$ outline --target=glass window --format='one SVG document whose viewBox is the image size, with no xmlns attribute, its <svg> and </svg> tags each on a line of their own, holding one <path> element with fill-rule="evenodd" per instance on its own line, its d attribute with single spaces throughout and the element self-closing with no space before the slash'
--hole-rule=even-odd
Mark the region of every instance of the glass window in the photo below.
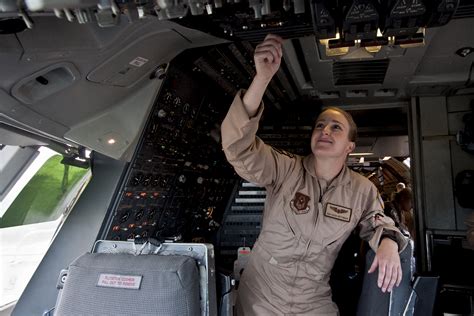
<svg viewBox="0 0 474 316">
<path fill-rule="evenodd" d="M 88 182 L 91 176 L 90 170 L 61 164 L 62 156 L 46 147 L 40 147 L 27 163 L 17 165 L 16 177 L 14 183 L 0 202 L 0 266 L 2 273 L 0 279 L 0 311 L 17 301 L 49 247 L 54 236 Z M 15 150 L 21 150 L 7 146 L 0 151 L 0 159 L 4 159 L 0 165 L 0 170 L 10 167 L 6 159 L 14 159 L 20 155 L 15 155 Z"/>
</svg>

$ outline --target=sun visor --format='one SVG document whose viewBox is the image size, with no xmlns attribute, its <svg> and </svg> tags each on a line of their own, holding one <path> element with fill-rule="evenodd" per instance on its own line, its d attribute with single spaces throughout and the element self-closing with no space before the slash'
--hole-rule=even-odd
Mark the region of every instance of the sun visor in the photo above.
<svg viewBox="0 0 474 316">
<path fill-rule="evenodd" d="M 107 112 L 101 113 L 90 119 L 72 127 L 64 136 L 64 138 L 73 142 L 78 143 L 90 149 L 116 159 L 121 159 L 128 147 L 136 145 L 137 138 L 142 128 L 162 82 L 161 80 L 149 80 L 147 84 L 119 102 Z"/>
<path fill-rule="evenodd" d="M 170 29 L 166 29 L 149 35 L 131 43 L 109 59 L 89 73 L 87 79 L 92 82 L 121 87 L 127 87 L 139 82 L 144 76 L 150 76 L 151 72 L 165 59 L 163 55 L 164 47 L 166 44 L 166 51 L 172 52 L 174 57 L 176 53 L 189 45 L 190 41 L 174 30 Z"/>
</svg>

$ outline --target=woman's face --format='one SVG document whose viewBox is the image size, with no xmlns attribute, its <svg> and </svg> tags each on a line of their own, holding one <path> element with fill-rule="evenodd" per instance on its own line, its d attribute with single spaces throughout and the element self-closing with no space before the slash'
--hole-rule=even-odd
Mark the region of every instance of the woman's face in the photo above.
<svg viewBox="0 0 474 316">
<path fill-rule="evenodd" d="M 402 211 L 408 212 L 409 211 L 412 209 L 412 204 L 411 199 L 406 199 L 402 201 L 401 204 Z"/>
<path fill-rule="evenodd" d="M 330 109 L 321 113 L 316 121 L 311 140 L 311 148 L 314 155 L 318 157 L 331 158 L 346 158 L 349 153 L 353 151 L 355 147 L 355 143 L 350 141 L 349 138 L 350 127 L 349 123 L 343 114 L 335 110 Z"/>
</svg>

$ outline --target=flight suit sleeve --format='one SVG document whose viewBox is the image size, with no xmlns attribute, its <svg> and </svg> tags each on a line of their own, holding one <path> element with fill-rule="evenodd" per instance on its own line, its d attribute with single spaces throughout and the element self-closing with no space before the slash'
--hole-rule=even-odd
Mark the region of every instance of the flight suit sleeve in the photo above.
<svg viewBox="0 0 474 316">
<path fill-rule="evenodd" d="M 222 144 L 224 152 L 228 161 L 234 168 L 237 174 L 246 180 L 260 186 L 273 186 L 281 180 L 291 167 L 295 160 L 291 154 L 279 151 L 270 146 L 265 144 L 256 134 L 258 127 L 258 123 L 261 117 L 263 110 L 263 101 L 260 105 L 260 108 L 255 116 L 250 119 L 242 101 L 243 90 L 237 93 L 221 126 Z"/>
<path fill-rule="evenodd" d="M 368 242 L 371 248 L 376 252 L 382 238 L 387 237 L 397 242 L 399 251 L 400 254 L 404 250 L 408 243 L 408 239 L 395 227 L 395 223 L 390 217 L 385 215 L 383 211 L 383 202 L 377 190 L 373 184 L 372 184 L 366 197 L 367 199 L 366 207 L 362 216 L 362 219 L 359 224 L 360 232 L 360 237 Z"/>
</svg>

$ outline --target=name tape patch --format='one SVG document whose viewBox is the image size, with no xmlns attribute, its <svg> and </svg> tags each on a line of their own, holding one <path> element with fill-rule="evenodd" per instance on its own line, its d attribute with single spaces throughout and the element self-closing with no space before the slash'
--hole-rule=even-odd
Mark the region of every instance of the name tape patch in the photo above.
<svg viewBox="0 0 474 316">
<path fill-rule="evenodd" d="M 326 205 L 325 216 L 327 216 L 336 219 L 348 222 L 350 222 L 351 217 L 352 213 L 352 209 L 345 207 L 329 203 Z"/>
<path fill-rule="evenodd" d="M 105 287 L 120 288 L 138 290 L 141 284 L 142 276 L 133 276 L 127 275 L 109 274 L 101 273 L 96 286 Z"/>
</svg>

